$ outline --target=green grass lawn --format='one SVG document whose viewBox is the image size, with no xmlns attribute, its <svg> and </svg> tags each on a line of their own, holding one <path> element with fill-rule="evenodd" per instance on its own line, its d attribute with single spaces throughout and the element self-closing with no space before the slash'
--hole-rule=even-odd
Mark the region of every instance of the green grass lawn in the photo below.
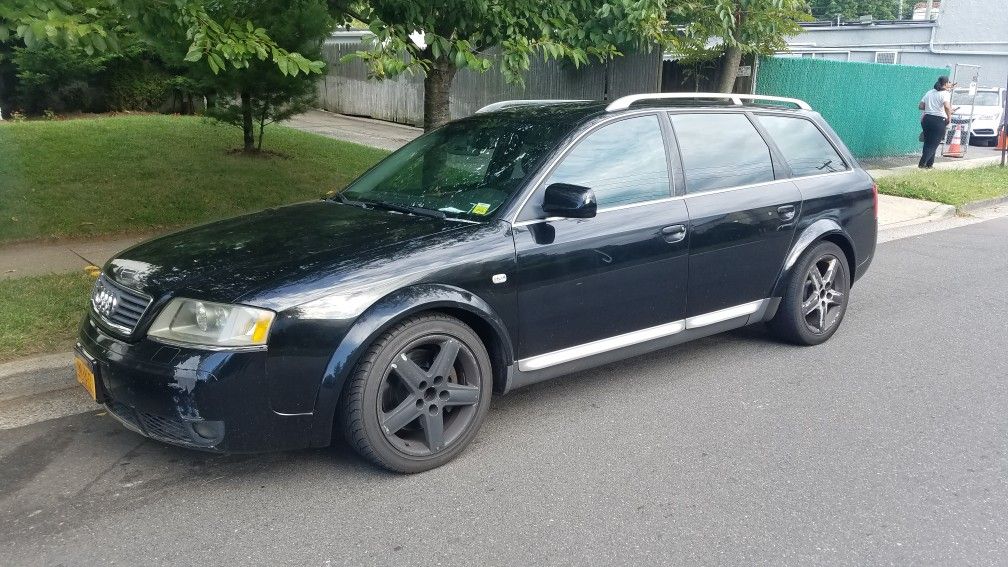
<svg viewBox="0 0 1008 567">
<path fill-rule="evenodd" d="M 971 202 L 1008 195 L 1008 169 L 997 166 L 963 170 L 928 170 L 880 178 L 878 182 L 879 192 L 886 194 L 938 202 L 958 206 Z"/>
<path fill-rule="evenodd" d="M 80 271 L 76 273 L 0 280 L 0 311 L 3 315 L 3 321 L 0 325 L 0 362 L 45 353 L 68 351 L 74 343 L 78 323 L 86 310 L 90 290 L 95 280 Z"/>
<path fill-rule="evenodd" d="M 332 190 L 342 188 L 388 152 L 274 125 L 266 128 L 264 148 L 288 157 L 253 157 L 228 152 L 241 145 L 241 131 L 232 127 L 215 125 L 197 117 L 153 115 L 134 115 L 54 121 L 0 122 L 0 243 L 29 239 L 80 237 L 143 232 L 198 223 L 276 205 L 317 198 Z"/>
</svg>

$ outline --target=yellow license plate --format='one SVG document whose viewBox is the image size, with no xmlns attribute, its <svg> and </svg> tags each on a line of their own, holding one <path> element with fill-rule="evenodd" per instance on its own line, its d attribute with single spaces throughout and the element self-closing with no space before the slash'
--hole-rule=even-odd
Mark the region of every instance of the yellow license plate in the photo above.
<svg viewBox="0 0 1008 567">
<path fill-rule="evenodd" d="M 77 381 L 87 390 L 93 399 L 97 399 L 95 380 L 95 376 L 88 362 L 82 359 L 79 355 L 75 355 L 74 363 Z"/>
</svg>

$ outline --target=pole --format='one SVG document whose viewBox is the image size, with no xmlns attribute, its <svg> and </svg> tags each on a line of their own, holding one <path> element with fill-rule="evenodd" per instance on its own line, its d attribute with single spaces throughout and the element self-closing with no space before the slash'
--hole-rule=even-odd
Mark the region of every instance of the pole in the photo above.
<svg viewBox="0 0 1008 567">
<path fill-rule="evenodd" d="M 1003 168 L 1006 164 L 1006 157 L 1008 157 L 1008 84 L 1006 84 L 1006 89 L 1004 95 L 1004 106 L 1002 118 L 1001 130 L 1006 138 L 1006 142 L 1001 152 L 1001 159 L 1000 164 Z"/>
</svg>

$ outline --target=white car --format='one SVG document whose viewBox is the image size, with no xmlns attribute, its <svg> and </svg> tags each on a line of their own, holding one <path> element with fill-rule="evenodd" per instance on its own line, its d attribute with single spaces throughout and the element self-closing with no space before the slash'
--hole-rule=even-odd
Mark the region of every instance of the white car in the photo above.
<svg viewBox="0 0 1008 567">
<path fill-rule="evenodd" d="M 1006 92 L 1004 88 L 984 87 L 978 87 L 975 98 L 970 95 L 968 89 L 958 88 L 953 91 L 951 103 L 954 110 L 952 124 L 969 124 L 970 141 L 979 145 L 992 145 L 996 143 L 998 129 L 1003 119 Z M 971 120 L 971 103 L 972 105 L 972 123 Z"/>
</svg>

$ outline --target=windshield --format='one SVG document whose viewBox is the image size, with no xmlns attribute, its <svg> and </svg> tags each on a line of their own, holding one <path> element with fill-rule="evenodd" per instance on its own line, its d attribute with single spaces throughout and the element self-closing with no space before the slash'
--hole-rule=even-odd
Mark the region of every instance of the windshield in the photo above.
<svg viewBox="0 0 1008 567">
<path fill-rule="evenodd" d="M 451 123 L 418 138 L 391 155 L 361 177 L 338 196 L 345 201 L 352 201 L 404 211 L 439 211 L 447 217 L 474 220 L 486 219 L 522 186 L 561 137 L 571 129 L 570 124 L 516 120 L 512 117 L 487 115 Z"/>
<path fill-rule="evenodd" d="M 999 98 L 999 93 L 994 91 L 978 91 L 974 100 L 967 91 L 957 91 L 953 92 L 951 104 L 954 106 L 959 106 L 968 107 L 972 104 L 976 106 L 1001 106 L 1001 102 Z"/>
</svg>

